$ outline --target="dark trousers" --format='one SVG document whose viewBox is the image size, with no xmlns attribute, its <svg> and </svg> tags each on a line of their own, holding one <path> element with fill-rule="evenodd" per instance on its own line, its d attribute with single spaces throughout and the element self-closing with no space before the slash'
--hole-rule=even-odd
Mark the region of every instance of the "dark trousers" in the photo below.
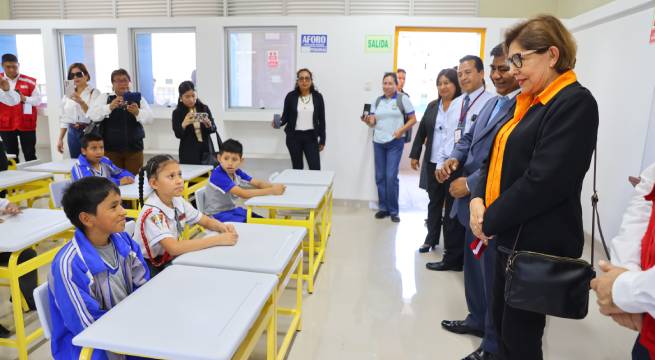
<svg viewBox="0 0 655 360">
<path fill-rule="evenodd" d="M 24 275 L 19 278 L 19 285 L 21 292 L 25 298 L 28 305 L 31 310 L 37 309 L 36 308 L 33 295 L 34 290 L 38 285 L 38 272 L 35 270 Z M 23 251 L 18 258 L 18 264 L 20 264 L 36 257 L 36 252 L 30 248 Z M 11 253 L 5 252 L 0 254 L 0 266 L 7 266 Z M 14 301 L 21 301 L 19 300 L 11 299 Z"/>
<path fill-rule="evenodd" d="M 466 245 L 463 256 L 464 260 L 464 274 L 465 296 L 469 313 L 466 319 L 467 324 L 472 327 L 483 331 L 484 335 L 481 346 L 483 350 L 494 354 L 498 353 L 498 337 L 493 320 L 493 313 L 491 307 L 496 256 L 497 249 L 493 246 L 490 246 L 485 250 L 480 259 L 476 259 L 469 246 L 474 241 L 475 237 L 467 225 L 466 230 Z"/>
<path fill-rule="evenodd" d="M 497 252 L 493 287 L 494 289 L 492 302 L 493 312 L 493 318 L 499 338 L 499 354 L 502 359 L 509 360 L 539 360 L 543 359 L 542 345 L 542 339 L 546 322 L 546 317 L 542 314 L 516 309 L 506 305 L 504 298 L 505 276 L 505 269 L 508 255 L 500 250 Z"/>
<path fill-rule="evenodd" d="M 0 143 L 0 171 L 3 171 L 8 169 L 8 159 L 6 155 L 6 150 L 3 142 L 1 140 Z"/>
<path fill-rule="evenodd" d="M 136 176 L 143 165 L 144 155 L 143 151 L 134 152 L 128 151 L 116 152 L 110 151 L 106 151 L 105 156 L 111 160 L 113 164 L 122 169 L 125 169 L 132 173 Z"/>
<path fill-rule="evenodd" d="M 75 126 L 69 125 L 67 133 L 67 140 L 69 151 L 70 156 L 72 159 L 76 159 L 80 156 L 81 152 L 81 139 L 83 135 L 83 130 L 73 127 Z"/>
<path fill-rule="evenodd" d="M 0 132 L 0 136 L 1 136 L 6 148 L 6 153 L 13 154 L 17 155 L 16 162 L 18 162 L 19 152 L 19 139 L 20 141 L 20 149 L 23 150 L 25 161 L 37 160 L 35 147 L 36 143 L 36 131 L 22 131 L 16 130 L 14 131 L 4 131 Z"/>
<path fill-rule="evenodd" d="M 444 204 L 447 194 L 447 190 L 444 185 L 438 182 L 434 174 L 436 168 L 435 164 L 428 162 L 426 167 L 427 177 L 427 191 L 429 198 L 427 220 L 427 226 L 428 232 L 424 243 L 427 245 L 434 246 L 439 244 L 442 225 Z"/>
<path fill-rule="evenodd" d="M 652 360 L 648 351 L 639 341 L 640 341 L 640 337 L 637 337 L 637 338 L 632 351 L 632 360 Z"/>
<path fill-rule="evenodd" d="M 445 187 L 445 209 L 443 222 L 444 242 L 444 251 L 443 262 L 457 266 L 463 265 L 463 256 L 465 244 L 465 235 L 466 229 L 462 226 L 457 217 L 452 218 L 450 216 L 455 199 L 450 194 L 448 190 L 450 187 L 451 181 L 449 180 L 444 182 L 443 186 Z M 451 175 L 450 179 L 456 179 L 460 176 L 461 172 L 456 172 Z"/>
<path fill-rule="evenodd" d="M 314 130 L 307 130 L 305 131 L 290 131 L 286 137 L 286 144 L 290 154 L 293 169 L 298 169 L 302 170 L 304 166 L 303 157 L 303 153 L 307 160 L 309 170 L 320 170 L 320 155 L 318 139 Z"/>
</svg>

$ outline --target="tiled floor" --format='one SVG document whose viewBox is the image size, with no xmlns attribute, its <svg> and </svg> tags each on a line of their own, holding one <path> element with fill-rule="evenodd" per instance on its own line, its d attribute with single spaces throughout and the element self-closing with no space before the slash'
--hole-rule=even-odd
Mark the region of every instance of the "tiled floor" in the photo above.
<svg viewBox="0 0 655 360">
<path fill-rule="evenodd" d="M 415 251 L 424 239 L 423 212 L 401 212 L 401 224 L 394 224 L 387 220 L 374 220 L 372 211 L 360 208 L 335 207 L 334 226 L 328 249 L 326 262 L 320 269 L 314 294 L 305 296 L 303 330 L 297 334 L 288 357 L 289 360 L 339 360 L 460 359 L 478 346 L 479 338 L 451 334 L 440 329 L 439 322 L 444 319 L 462 319 L 466 314 L 462 273 L 438 273 L 425 270 L 424 263 L 440 259 L 440 253 L 419 254 Z M 589 317 L 582 321 L 550 319 L 544 339 L 545 359 L 604 359 L 608 360 L 627 359 L 636 334 L 620 328 L 598 313 L 592 297 Z M 7 325 L 11 324 L 7 291 L 0 288 L 0 323 Z M 49 344 L 45 343 L 33 350 L 29 359 L 49 359 Z M 15 357 L 13 350 L 1 348 L 0 359 L 11 359 Z M 264 359 L 261 345 L 252 358 Z M 37 322 L 35 314 L 28 314 L 29 318 Z"/>
</svg>

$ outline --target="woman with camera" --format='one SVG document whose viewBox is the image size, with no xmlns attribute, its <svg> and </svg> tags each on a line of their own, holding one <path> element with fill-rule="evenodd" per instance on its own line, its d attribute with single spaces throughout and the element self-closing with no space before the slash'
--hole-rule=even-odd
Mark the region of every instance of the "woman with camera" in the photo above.
<svg viewBox="0 0 655 360">
<path fill-rule="evenodd" d="M 112 71 L 111 78 L 113 93 L 99 95 L 87 115 L 94 123 L 91 131 L 95 132 L 103 137 L 106 156 L 117 166 L 127 170 L 134 174 L 138 173 L 143 164 L 143 141 L 145 134 L 143 124 L 153 123 L 153 114 L 146 100 L 142 98 L 139 92 L 130 92 L 131 79 L 128 72 L 122 69 Z"/>
<path fill-rule="evenodd" d="M 181 164 L 198 164 L 215 165 L 216 161 L 215 154 L 218 149 L 215 148 L 210 135 L 215 132 L 217 132 L 215 123 L 209 107 L 202 102 L 198 98 L 193 82 L 189 81 L 184 81 L 178 86 L 179 97 L 177 106 L 172 115 L 172 126 L 175 136 L 180 139 L 179 150 L 179 159 Z M 220 148 L 221 144 L 220 136 L 217 134 L 218 147 Z"/>
</svg>

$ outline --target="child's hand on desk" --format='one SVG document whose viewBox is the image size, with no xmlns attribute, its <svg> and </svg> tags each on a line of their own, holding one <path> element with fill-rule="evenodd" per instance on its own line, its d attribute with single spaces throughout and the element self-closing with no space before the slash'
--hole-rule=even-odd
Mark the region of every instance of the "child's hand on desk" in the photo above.
<svg viewBox="0 0 655 360">
<path fill-rule="evenodd" d="M 281 184 L 273 184 L 271 188 L 272 194 L 273 195 L 281 195 L 285 192 L 286 186 Z"/>
<path fill-rule="evenodd" d="M 133 184 L 135 181 L 134 177 L 126 176 L 120 179 L 120 185 L 126 185 Z"/>
<path fill-rule="evenodd" d="M 218 231 L 222 233 L 236 233 L 236 230 L 233 224 L 229 224 L 221 223 L 218 226 Z"/>
<path fill-rule="evenodd" d="M 218 246 L 232 246 L 236 244 L 238 240 L 238 234 L 235 232 L 226 232 L 212 236 L 215 238 L 216 244 Z"/>
<path fill-rule="evenodd" d="M 12 203 L 10 203 L 5 209 L 0 211 L 0 214 L 15 215 L 22 213 L 22 211 L 16 204 Z"/>
</svg>

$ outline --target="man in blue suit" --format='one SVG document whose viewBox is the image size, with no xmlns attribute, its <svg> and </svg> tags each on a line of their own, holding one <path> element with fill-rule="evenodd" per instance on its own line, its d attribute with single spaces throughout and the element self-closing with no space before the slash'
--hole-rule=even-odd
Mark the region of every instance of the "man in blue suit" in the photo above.
<svg viewBox="0 0 655 360">
<path fill-rule="evenodd" d="M 493 59 L 490 76 L 499 95 L 488 101 L 470 130 L 455 146 L 451 154 L 437 174 L 437 180 L 441 182 L 447 180 L 459 167 L 463 169 L 462 176 L 452 181 L 449 190 L 455 200 L 450 217 L 456 217 L 466 229 L 464 256 L 465 293 L 469 314 L 465 320 L 442 321 L 442 328 L 455 333 L 476 335 L 483 338 L 481 346 L 463 360 L 497 359 L 498 347 L 497 330 L 492 319 L 491 304 L 493 273 L 496 249 L 489 246 L 478 260 L 468 246 L 475 240 L 469 225 L 469 213 L 470 189 L 474 188 L 480 180 L 479 173 L 483 163 L 487 158 L 497 131 L 513 116 L 516 96 L 520 90 L 518 83 L 510 73 L 507 63 L 506 50 L 503 44 L 499 44 L 490 52 Z"/>
</svg>

